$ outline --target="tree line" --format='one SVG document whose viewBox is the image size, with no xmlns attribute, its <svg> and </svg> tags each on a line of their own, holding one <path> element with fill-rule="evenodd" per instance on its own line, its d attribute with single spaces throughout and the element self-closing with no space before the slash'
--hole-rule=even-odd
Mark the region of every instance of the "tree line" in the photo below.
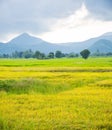
<svg viewBox="0 0 112 130">
<path fill-rule="evenodd" d="M 42 59 L 46 59 L 61 58 L 65 57 L 70 58 L 79 57 L 81 54 L 82 58 L 86 59 L 90 56 L 94 57 L 103 56 L 107 56 L 105 57 L 110 56 L 112 56 L 112 52 L 106 53 L 101 53 L 98 51 L 95 53 L 90 54 L 92 53 L 87 49 L 82 50 L 80 53 L 73 53 L 75 52 L 69 53 L 62 53 L 62 52 L 58 50 L 54 52 L 50 52 L 47 54 L 41 52 L 37 50 L 38 51 L 32 51 L 30 48 L 29 50 L 23 51 L 16 51 L 11 54 L 4 54 L 0 55 L 0 58 L 31 58 Z"/>
<path fill-rule="evenodd" d="M 37 50 L 38 51 L 32 51 L 30 48 L 29 50 L 23 51 L 16 51 L 11 54 L 4 54 L 0 55 L 0 58 L 29 58 L 44 59 L 48 59 L 59 58 L 66 57 L 70 58 L 77 57 L 80 55 L 76 53 L 62 53 L 62 52 L 58 50 L 54 52 L 50 52 L 47 54 L 41 52 Z"/>
</svg>

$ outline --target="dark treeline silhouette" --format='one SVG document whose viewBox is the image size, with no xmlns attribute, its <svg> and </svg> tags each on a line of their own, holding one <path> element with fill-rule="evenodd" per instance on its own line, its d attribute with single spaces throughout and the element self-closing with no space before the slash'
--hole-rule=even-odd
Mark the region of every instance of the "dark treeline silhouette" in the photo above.
<svg viewBox="0 0 112 130">
<path fill-rule="evenodd" d="M 41 52 L 37 50 L 36 52 L 35 50 L 35 52 L 30 49 L 29 50 L 23 51 L 16 51 L 11 54 L 4 54 L 0 55 L 0 58 L 30 58 L 43 59 L 47 59 L 60 58 L 65 57 L 72 58 L 80 56 L 78 55 L 80 54 L 74 53 L 62 53 L 62 52 L 58 50 L 55 52 L 50 52 L 47 54 Z"/>
</svg>

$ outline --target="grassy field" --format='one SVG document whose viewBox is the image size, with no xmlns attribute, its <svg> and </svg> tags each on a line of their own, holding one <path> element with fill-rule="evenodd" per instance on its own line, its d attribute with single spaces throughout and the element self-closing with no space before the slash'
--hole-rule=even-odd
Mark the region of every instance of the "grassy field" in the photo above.
<svg viewBox="0 0 112 130">
<path fill-rule="evenodd" d="M 30 66 L 43 67 L 112 67 L 112 58 L 108 57 L 107 58 L 103 58 L 99 57 L 101 58 L 89 58 L 89 60 L 85 60 L 80 58 L 75 58 L 75 61 L 74 58 L 62 59 L 54 59 L 44 60 L 28 59 L 2 59 L 0 61 L 0 66 L 13 67 L 13 66 L 18 67 L 23 66 L 27 67 L 25 66 L 28 66 L 32 67 Z"/>
<path fill-rule="evenodd" d="M 24 59 L 1 59 L 0 62 L 0 130 L 112 130 L 112 68 L 112 57 L 108 58 L 90 58 L 86 60 L 80 58 L 72 59 L 60 59 L 46 60 Z"/>
</svg>

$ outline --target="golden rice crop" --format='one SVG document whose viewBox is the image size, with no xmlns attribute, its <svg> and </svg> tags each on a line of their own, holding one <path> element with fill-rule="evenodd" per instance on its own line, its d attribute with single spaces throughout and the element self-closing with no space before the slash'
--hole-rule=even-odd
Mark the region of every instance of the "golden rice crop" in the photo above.
<svg viewBox="0 0 112 130">
<path fill-rule="evenodd" d="M 112 93 L 112 67 L 88 67 L 72 67 L 62 67 L 60 66 L 56 67 L 40 66 L 42 67 L 34 66 L 22 66 L 14 67 L 16 66 L 6 67 L 1 64 L 0 71 L 0 130 L 104 130 L 112 130 L 112 97 L 111 99 Z M 8 62 L 6 64 L 10 65 Z M 15 61 L 16 65 L 18 63 Z"/>
</svg>

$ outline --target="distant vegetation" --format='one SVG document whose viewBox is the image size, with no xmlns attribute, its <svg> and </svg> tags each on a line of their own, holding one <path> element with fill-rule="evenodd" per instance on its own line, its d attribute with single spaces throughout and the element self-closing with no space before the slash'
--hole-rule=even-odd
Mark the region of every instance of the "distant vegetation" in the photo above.
<svg viewBox="0 0 112 130">
<path fill-rule="evenodd" d="M 50 52 L 47 54 L 41 52 L 37 50 L 36 52 L 35 50 L 35 52 L 30 49 L 31 50 L 22 51 L 18 52 L 20 51 L 16 51 L 11 54 L 2 54 L 1 53 L 0 58 L 29 58 L 44 59 L 48 59 L 59 58 L 66 57 L 70 58 L 77 57 L 80 55 L 76 53 L 71 52 L 73 53 L 62 53 L 62 52 L 58 50 L 55 52 Z"/>
<path fill-rule="evenodd" d="M 89 53 L 87 52 L 89 54 L 85 55 L 84 51 L 85 52 L 84 50 L 79 53 L 73 53 L 75 52 L 68 53 L 64 53 L 58 50 L 54 52 L 50 52 L 47 54 L 41 52 L 37 50 L 38 51 L 32 51 L 30 48 L 29 50 L 23 51 L 16 51 L 11 54 L 2 54 L 1 53 L 0 58 L 24 58 L 28 59 L 29 58 L 44 59 L 48 59 L 61 58 L 65 57 L 68 58 L 80 57 L 80 55 L 84 58 L 85 56 L 85 59 L 89 57 L 88 56 L 94 57 L 95 55 L 95 57 L 104 56 L 112 56 L 112 52 L 104 53 L 100 53 L 98 49 L 94 54 L 93 52 L 90 56 L 90 52 L 91 53 L 88 49 Z M 87 50 L 86 48 L 85 50 Z"/>
</svg>

